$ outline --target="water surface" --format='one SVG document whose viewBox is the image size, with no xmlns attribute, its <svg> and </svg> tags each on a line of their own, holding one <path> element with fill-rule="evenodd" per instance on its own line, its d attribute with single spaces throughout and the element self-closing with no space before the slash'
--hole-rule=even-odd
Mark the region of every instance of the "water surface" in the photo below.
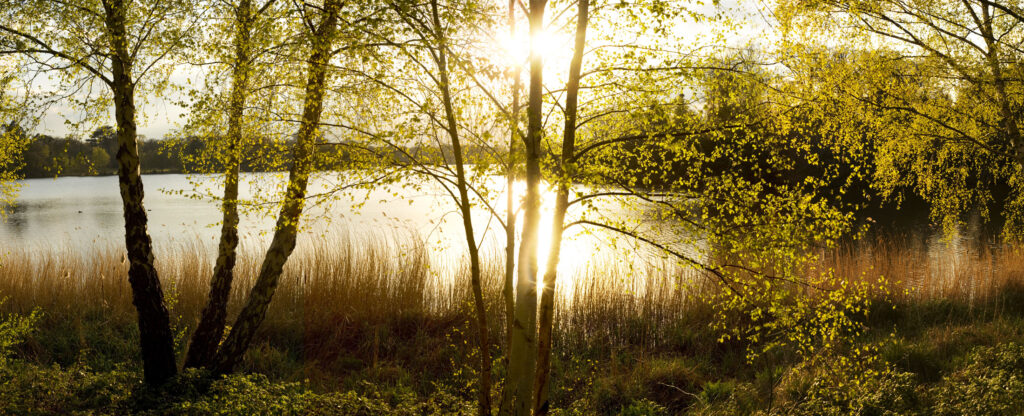
<svg viewBox="0 0 1024 416">
<path fill-rule="evenodd" d="M 429 183 L 416 189 L 398 186 L 387 188 L 333 193 L 332 197 L 308 200 L 298 248 L 334 233 L 380 236 L 400 240 L 411 235 L 426 240 L 436 264 L 451 268 L 464 260 L 466 243 L 461 219 L 451 198 L 439 187 Z M 23 179 L 17 201 L 5 223 L 0 224 L 0 246 L 26 246 L 44 249 L 67 245 L 84 253 L 107 247 L 124 245 L 123 213 L 116 176 Z M 157 255 L 184 245 L 214 253 L 219 236 L 221 215 L 218 202 L 213 196 L 220 193 L 221 177 L 175 174 L 143 175 L 146 192 L 144 202 L 149 218 L 149 228 Z M 243 173 L 240 189 L 241 198 L 250 202 L 239 226 L 241 249 L 253 253 L 262 252 L 269 243 L 277 212 L 274 204 L 284 183 L 284 175 L 272 173 Z M 609 242 L 613 237 L 605 233 L 582 233 L 580 227 L 568 231 L 563 244 L 561 270 L 573 270 L 610 253 Z M 493 203 L 499 217 L 482 208 L 475 209 L 473 217 L 476 234 L 483 252 L 496 256 L 504 251 L 505 234 L 499 220 L 504 218 L 505 199 L 502 181 L 495 177 Z M 326 174 L 313 178 L 309 195 L 321 195 L 336 189 L 346 179 L 336 174 Z M 547 196 L 541 226 L 541 266 L 547 253 L 552 196 Z"/>
</svg>

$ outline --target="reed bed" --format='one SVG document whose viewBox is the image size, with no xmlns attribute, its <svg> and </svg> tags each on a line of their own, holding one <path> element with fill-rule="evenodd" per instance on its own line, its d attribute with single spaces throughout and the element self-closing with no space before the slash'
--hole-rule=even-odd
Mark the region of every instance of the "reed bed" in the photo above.
<svg viewBox="0 0 1024 416">
<path fill-rule="evenodd" d="M 998 295 L 1007 288 L 1024 285 L 1024 247 L 1007 244 L 980 244 L 963 238 L 931 239 L 885 237 L 868 239 L 845 245 L 824 254 L 819 260 L 819 269 L 831 269 L 839 276 L 852 280 L 858 280 L 876 284 L 884 281 L 883 287 L 889 291 L 888 298 L 894 302 L 905 303 L 936 301 L 952 302 L 973 307 Z"/>
<path fill-rule="evenodd" d="M 335 372 L 395 363 L 414 370 L 439 371 L 451 362 L 439 353 L 468 357 L 473 354 L 472 324 L 473 314 L 466 261 L 452 271 L 433 267 L 431 259 L 436 257 L 419 237 L 411 234 L 357 235 L 339 232 L 304 242 L 288 262 L 254 350 L 265 355 L 249 361 L 250 369 L 268 372 L 265 351 L 273 350 L 288 356 L 280 360 L 305 363 L 303 369 L 276 368 L 286 376 L 313 368 Z M 666 260 L 653 259 L 625 261 L 607 256 L 595 258 L 579 270 L 560 274 L 556 312 L 556 347 L 562 351 L 609 350 L 634 347 L 653 352 L 674 348 L 682 332 L 704 329 L 713 312 L 701 295 L 716 286 L 699 272 Z M 64 331 L 87 332 L 82 322 L 133 329 L 135 314 L 126 275 L 128 266 L 121 247 L 111 245 L 86 248 L 65 246 L 8 248 L 0 261 L 0 298 L 7 297 L 2 311 L 23 313 L 40 307 L 50 324 Z M 833 269 L 837 275 L 877 283 L 883 277 L 894 301 L 911 302 L 939 299 L 973 305 L 1008 286 L 1024 284 L 1024 251 L 1013 247 L 937 247 L 904 240 L 878 239 L 856 242 L 822 254 L 814 269 Z M 212 251 L 198 243 L 183 241 L 158 253 L 157 263 L 174 323 L 184 341 L 204 304 L 214 260 Z M 505 265 L 502 251 L 484 251 L 483 278 L 494 349 L 502 349 L 506 323 L 500 287 Z M 236 267 L 235 284 L 229 304 L 229 315 L 238 313 L 254 281 L 262 257 L 253 249 L 243 249 Z M 88 342 L 72 340 L 68 350 L 81 352 Z"/>
<path fill-rule="evenodd" d="M 627 346 L 642 346 L 649 349 L 660 349 L 672 334 L 673 327 L 707 321 L 707 306 L 700 295 L 709 289 L 709 281 L 697 270 L 682 267 L 672 261 L 661 259 L 643 261 L 628 267 L 610 258 L 598 258 L 576 272 L 559 288 L 561 296 L 555 319 L 561 345 L 566 349 L 591 348 L 601 344 L 610 350 Z"/>
</svg>

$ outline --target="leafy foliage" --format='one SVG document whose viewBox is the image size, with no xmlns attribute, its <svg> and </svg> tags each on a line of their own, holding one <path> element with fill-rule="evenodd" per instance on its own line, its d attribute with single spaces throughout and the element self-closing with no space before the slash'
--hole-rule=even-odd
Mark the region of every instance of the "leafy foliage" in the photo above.
<svg viewBox="0 0 1024 416">
<path fill-rule="evenodd" d="M 821 71 L 818 79 L 833 87 L 825 91 L 849 104 L 844 114 L 870 114 L 870 127 L 878 135 L 876 183 L 881 190 L 891 196 L 908 189 L 930 202 L 933 219 L 951 233 L 964 224 L 965 218 L 974 213 L 995 224 L 995 229 L 1012 241 L 1021 237 L 1022 143 L 1020 132 L 1020 110 L 1024 97 L 1020 85 L 1020 43 L 1022 38 L 1020 6 L 983 1 L 939 1 L 927 2 L 830 0 L 781 2 L 778 11 L 787 37 L 780 49 L 796 52 L 807 46 L 835 49 L 813 40 L 835 36 L 845 39 L 841 46 L 849 64 L 857 71 L 842 70 L 842 65 L 832 66 L 840 71 Z"/>
<path fill-rule="evenodd" d="M 966 366 L 943 379 L 944 383 L 933 390 L 934 396 L 942 400 L 936 400 L 933 413 L 939 415 L 988 414 L 1014 414 L 1024 407 L 1024 347 L 1013 342 L 992 347 L 980 347 L 973 350 L 966 359 Z"/>
<path fill-rule="evenodd" d="M 8 362 L 12 353 L 12 348 L 23 342 L 26 337 L 34 330 L 34 325 L 39 320 L 41 312 L 35 311 L 26 316 L 10 314 L 0 316 L 0 367 L 5 366 Z M 0 306 L 7 300 L 0 298 Z"/>
</svg>

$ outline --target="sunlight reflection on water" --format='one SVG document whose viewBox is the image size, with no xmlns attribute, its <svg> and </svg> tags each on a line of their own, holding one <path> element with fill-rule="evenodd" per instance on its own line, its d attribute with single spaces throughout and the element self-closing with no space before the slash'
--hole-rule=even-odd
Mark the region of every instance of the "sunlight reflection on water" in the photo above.
<svg viewBox="0 0 1024 416">
<path fill-rule="evenodd" d="M 411 232 L 422 237 L 430 250 L 434 269 L 443 274 L 453 273 L 465 260 L 465 239 L 460 218 L 451 199 L 440 188 L 427 186 L 417 190 L 402 188 L 363 190 L 336 198 L 310 202 L 307 208 L 298 250 L 322 237 L 330 237 L 334 233 L 364 234 L 399 239 Z M 41 249 L 71 246 L 82 252 L 123 244 L 123 220 L 116 176 L 23 180 L 17 206 L 4 224 L 0 224 L 0 240 L 7 246 L 29 246 Z M 149 216 L 149 228 L 158 257 L 183 247 L 214 253 L 219 236 L 221 214 L 216 200 L 188 196 L 197 188 L 203 193 L 218 194 L 218 177 L 192 177 L 200 186 L 194 187 L 186 175 L 144 175 L 146 190 L 145 203 Z M 634 263 L 656 257 L 651 250 L 641 250 L 606 232 L 588 232 L 580 226 L 566 230 L 561 254 L 560 275 L 566 276 L 599 262 L 605 267 L 631 268 Z M 481 252 L 494 258 L 504 258 L 505 233 L 501 223 L 505 217 L 504 179 L 495 177 L 492 204 L 501 220 L 482 208 L 474 209 L 473 219 Z M 266 249 L 271 237 L 276 211 L 272 203 L 265 202 L 244 215 L 239 228 L 241 250 L 256 255 Z M 241 189 L 242 198 L 274 197 L 284 180 L 279 173 L 244 174 Z M 554 193 L 549 192 L 545 197 L 540 231 L 539 264 L 543 270 L 551 240 L 550 229 Z M 310 185 L 310 195 L 329 191 L 336 177 L 319 177 Z M 568 220 L 579 214 L 579 209 L 570 209 Z M 521 182 L 516 189 L 517 196 L 523 194 L 524 186 Z M 609 212 L 621 208 L 608 206 Z"/>
<path fill-rule="evenodd" d="M 460 217 L 450 197 L 438 187 L 425 186 L 415 189 L 397 187 L 358 191 L 341 197 L 309 202 L 296 255 L 311 252 L 310 246 L 343 242 L 350 237 L 371 237 L 387 243 L 404 255 L 422 240 L 426 245 L 432 269 L 439 282 L 458 283 L 453 277 L 467 264 L 465 243 Z M 0 248 L 26 248 L 31 252 L 62 250 L 86 256 L 113 248 L 123 250 L 123 219 L 116 177 L 68 177 L 56 179 L 25 179 L 17 204 L 5 222 L 0 222 Z M 559 267 L 559 296 L 569 296 L 582 285 L 602 284 L 599 280 L 617 280 L 612 287 L 641 296 L 650 281 L 669 279 L 676 284 L 694 274 L 681 270 L 661 253 L 605 231 L 576 227 L 566 230 Z M 186 175 L 144 175 L 147 192 L 145 200 L 157 257 L 193 253 L 206 260 L 215 257 L 221 216 L 217 200 L 188 197 L 193 188 L 217 194 L 219 188 L 218 177 L 200 177 L 198 189 L 194 187 Z M 994 275 L 999 267 L 997 259 L 980 269 L 970 242 L 974 239 L 969 228 L 964 234 L 946 238 L 937 232 L 915 231 L 920 243 L 899 256 L 915 264 L 902 268 L 891 266 L 887 278 L 902 280 L 923 291 L 919 295 L 965 289 L 972 293 L 982 275 Z M 473 215 L 477 240 L 489 271 L 500 275 L 504 264 L 505 233 L 501 223 L 505 215 L 504 179 L 496 178 L 489 186 L 496 191 L 489 196 L 498 216 L 479 206 Z M 263 203 L 244 215 L 240 225 L 241 254 L 257 260 L 270 242 L 277 208 L 271 203 Z M 283 174 L 246 174 L 241 191 L 244 198 L 279 195 Z M 553 193 L 546 193 L 539 234 L 539 268 L 543 270 L 549 248 Z M 607 204 L 598 209 L 608 216 L 637 216 L 643 208 Z M 325 193 L 339 180 L 337 176 L 321 176 L 311 183 L 310 194 Z M 871 257 L 873 264 L 886 255 L 872 246 L 858 245 L 856 255 Z M 663 223 L 647 223 L 645 231 L 657 233 Z M 581 214 L 577 206 L 566 216 L 569 222 Z M 524 184 L 518 183 L 515 195 L 523 195 Z"/>
</svg>

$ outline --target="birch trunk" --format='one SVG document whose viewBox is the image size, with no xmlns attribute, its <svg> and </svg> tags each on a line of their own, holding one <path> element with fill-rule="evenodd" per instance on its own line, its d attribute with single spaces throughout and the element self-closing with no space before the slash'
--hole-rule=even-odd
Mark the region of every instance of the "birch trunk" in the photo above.
<svg viewBox="0 0 1024 416">
<path fill-rule="evenodd" d="M 200 320 L 193 335 L 185 361 L 185 367 L 201 367 L 209 365 L 215 354 L 225 327 L 227 306 L 234 274 L 233 271 L 237 256 L 239 213 L 238 215 L 239 154 L 242 137 L 242 119 L 245 106 L 251 68 L 248 50 L 250 39 L 252 12 L 251 0 L 241 0 L 236 12 L 236 22 L 238 26 L 235 42 L 235 63 L 232 74 L 233 82 L 228 111 L 228 150 L 225 177 L 224 193 L 221 207 L 223 215 L 220 239 L 218 246 L 218 255 L 211 280 L 207 303 L 201 313 Z"/>
<path fill-rule="evenodd" d="M 566 88 L 566 101 L 559 183 L 552 221 L 550 250 L 541 287 L 537 369 L 535 383 L 535 395 L 534 414 L 539 415 L 546 415 L 550 407 L 549 399 L 550 385 L 550 363 L 552 344 L 554 297 L 556 281 L 565 216 L 568 206 L 568 199 L 574 168 L 571 163 L 575 149 L 579 83 L 589 15 L 589 0 L 578 0 L 578 18 L 573 56 L 571 57 L 569 77 Z"/>
<path fill-rule="evenodd" d="M 515 181 L 515 147 L 518 139 L 519 95 L 521 84 L 520 78 L 521 72 L 518 68 L 513 71 L 512 102 L 510 113 L 510 132 L 508 156 L 508 164 L 506 170 L 506 228 L 505 267 L 502 293 L 504 302 L 506 331 L 505 338 L 504 359 L 507 371 L 509 367 L 515 303 L 514 299 L 515 253 L 516 224 L 517 220 L 514 189 Z M 507 415 L 511 410 L 513 394 L 511 385 L 507 379 L 502 388 L 502 399 L 499 409 L 499 415 Z M 515 0 L 510 0 L 508 17 L 510 37 L 515 37 Z"/>
<path fill-rule="evenodd" d="M 285 199 L 277 220 L 275 232 L 259 272 L 256 282 L 249 295 L 248 300 L 227 338 L 215 356 L 212 365 L 214 372 L 223 374 L 233 371 L 247 349 L 257 329 L 264 319 L 270 302 L 279 281 L 285 263 L 295 247 L 298 225 L 304 206 L 307 186 L 312 166 L 311 157 L 318 132 L 326 84 L 327 66 L 338 19 L 339 0 L 328 0 L 323 7 L 323 18 L 312 35 L 312 50 L 307 69 L 308 74 L 303 114 L 293 153 L 293 162 L 290 170 Z"/>
<path fill-rule="evenodd" d="M 527 135 L 524 139 L 526 174 L 526 187 L 523 228 L 521 237 L 515 301 L 515 314 L 513 323 L 509 370 L 510 380 L 514 385 L 513 414 L 520 416 L 529 416 L 533 405 L 533 389 L 536 360 L 537 289 L 536 280 L 538 270 L 537 261 L 538 227 L 540 218 L 541 198 L 539 186 L 541 181 L 540 160 L 540 143 L 542 132 L 542 99 L 543 89 L 542 78 L 543 62 L 535 43 L 543 28 L 545 0 L 530 0 L 529 16 L 531 45 L 530 50 L 530 83 L 527 113 L 528 121 Z"/>
<path fill-rule="evenodd" d="M 456 118 L 451 98 L 447 62 L 447 41 L 440 22 L 436 0 L 431 0 L 431 8 L 435 34 L 439 43 L 436 57 L 440 80 L 439 85 L 441 91 L 447 125 L 446 129 L 451 140 L 453 154 L 455 162 L 457 181 L 456 185 L 459 192 L 459 204 L 471 266 L 471 284 L 476 312 L 480 354 L 480 362 L 478 414 L 482 416 L 490 415 L 491 411 L 490 395 L 491 391 L 491 363 L 486 308 L 482 294 L 481 271 L 479 252 L 475 238 L 471 213 L 471 203 L 469 196 L 463 156 Z"/>
<path fill-rule="evenodd" d="M 103 4 L 105 15 L 105 23 L 112 49 L 111 64 L 118 148 L 116 155 L 120 193 L 123 204 L 127 258 L 129 262 L 128 280 L 132 289 L 133 303 L 137 311 L 145 383 L 152 385 L 161 384 L 175 375 L 177 370 L 173 348 L 173 337 L 170 327 L 169 317 L 155 265 L 151 239 L 147 231 L 148 219 L 143 203 L 144 190 L 141 178 L 136 125 L 136 110 L 134 102 L 135 83 L 132 79 L 131 56 L 128 51 L 125 19 L 127 6 L 123 0 L 104 0 Z"/>
</svg>

